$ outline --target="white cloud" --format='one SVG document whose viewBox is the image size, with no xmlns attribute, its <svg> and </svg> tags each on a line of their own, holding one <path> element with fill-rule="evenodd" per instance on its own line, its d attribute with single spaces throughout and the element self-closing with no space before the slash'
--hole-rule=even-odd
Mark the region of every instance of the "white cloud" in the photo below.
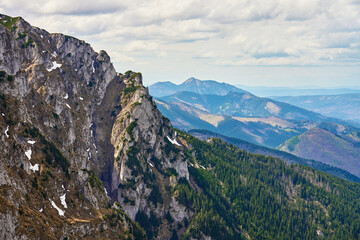
<svg viewBox="0 0 360 240">
<path fill-rule="evenodd" d="M 153 73 L 151 81 L 157 81 L 161 71 L 169 71 L 168 75 L 174 74 L 176 67 L 180 69 L 175 77 L 181 78 L 183 74 L 207 73 L 216 75 L 222 71 L 238 76 L 229 66 L 239 67 L 244 66 L 347 66 L 360 64 L 360 5 L 358 0 L 301 0 L 297 1 L 279 0 L 240 0 L 236 1 L 230 0 L 215 1 L 187 0 L 182 1 L 168 0 L 135 0 L 117 1 L 109 0 L 101 1 L 89 0 L 73 1 L 35 0 L 30 2 L 23 0 L 0 0 L 0 10 L 5 14 L 22 16 L 32 24 L 46 29 L 52 32 L 60 32 L 78 37 L 92 44 L 96 50 L 106 49 L 121 72 L 124 67 Z M 354 74 L 353 79 L 360 80 Z"/>
</svg>

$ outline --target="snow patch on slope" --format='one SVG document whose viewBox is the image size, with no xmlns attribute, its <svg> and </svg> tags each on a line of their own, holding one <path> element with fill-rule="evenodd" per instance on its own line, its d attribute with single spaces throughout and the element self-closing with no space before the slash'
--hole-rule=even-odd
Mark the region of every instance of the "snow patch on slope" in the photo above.
<svg viewBox="0 0 360 240">
<path fill-rule="evenodd" d="M 179 146 L 180 146 L 182 145 L 178 143 L 176 139 L 177 133 L 176 131 L 175 133 L 175 137 L 173 141 L 168 135 L 167 138 L 172 144 Z"/>
<path fill-rule="evenodd" d="M 29 160 L 31 160 L 32 150 L 30 149 L 26 151 L 25 150 L 25 154 Z"/>
<path fill-rule="evenodd" d="M 95 72 L 94 61 L 92 61 L 92 70 L 94 74 Z"/>
<path fill-rule="evenodd" d="M 64 216 L 65 211 L 62 210 L 54 203 L 55 202 L 49 199 L 50 202 L 52 206 L 53 207 L 57 210 L 59 215 L 62 216 Z"/>
<path fill-rule="evenodd" d="M 38 164 L 32 165 L 30 162 L 30 168 L 29 169 L 33 171 L 34 174 L 36 172 L 34 171 L 39 171 L 39 165 Z"/>
<path fill-rule="evenodd" d="M 55 61 L 52 62 L 52 67 L 51 68 L 47 68 L 47 71 L 50 72 L 53 70 L 57 69 L 55 68 L 59 68 L 63 65 L 61 64 L 59 64 Z"/>
<path fill-rule="evenodd" d="M 66 197 L 66 192 L 64 195 L 60 196 L 60 198 L 61 204 L 65 207 L 63 208 L 67 208 Z"/>
<path fill-rule="evenodd" d="M 7 126 L 7 129 L 6 127 L 4 134 L 5 132 L 6 137 L 9 138 L 8 132 L 9 128 L 9 126 Z"/>
</svg>

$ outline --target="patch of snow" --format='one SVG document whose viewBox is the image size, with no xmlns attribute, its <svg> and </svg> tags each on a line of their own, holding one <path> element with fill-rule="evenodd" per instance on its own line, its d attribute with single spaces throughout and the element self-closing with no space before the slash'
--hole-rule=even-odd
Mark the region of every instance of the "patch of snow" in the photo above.
<svg viewBox="0 0 360 240">
<path fill-rule="evenodd" d="M 50 41 L 48 40 L 49 45 L 50 43 Z"/>
<path fill-rule="evenodd" d="M 72 108 L 66 103 L 66 106 L 70 109 Z"/>
<path fill-rule="evenodd" d="M 6 137 L 9 138 L 8 132 L 9 128 L 9 126 L 7 126 L 7 129 L 6 127 L 4 134 L 5 132 Z"/>
<path fill-rule="evenodd" d="M 43 35 L 40 34 L 40 37 L 43 38 Z"/>
<path fill-rule="evenodd" d="M 55 51 L 51 54 L 53 57 L 57 57 L 58 55 Z"/>
<path fill-rule="evenodd" d="M 64 99 L 68 99 L 68 94 L 66 92 L 66 96 L 65 94 Z"/>
<path fill-rule="evenodd" d="M 51 68 L 47 68 L 47 71 L 50 72 L 53 70 L 54 70 L 61 67 L 62 65 L 63 64 L 59 64 L 55 61 L 52 62 L 52 67 Z"/>
<path fill-rule="evenodd" d="M 107 196 L 108 194 L 108 193 L 105 187 L 104 186 L 104 190 L 106 194 Z"/>
<path fill-rule="evenodd" d="M 36 141 L 30 140 L 27 141 L 27 142 L 32 145 L 35 143 L 36 143 Z"/>
<path fill-rule="evenodd" d="M 66 200 L 66 192 L 64 195 L 60 196 L 60 198 L 61 204 L 65 207 L 63 208 L 67 208 L 67 204 L 65 200 Z"/>
<path fill-rule="evenodd" d="M 89 152 L 90 150 L 90 148 L 89 148 L 85 151 Z"/>
<path fill-rule="evenodd" d="M 52 206 L 53 207 L 57 210 L 59 215 L 61 216 L 65 216 L 64 215 L 65 212 L 58 207 L 54 202 L 55 201 L 53 201 L 49 199 L 50 202 Z"/>
<path fill-rule="evenodd" d="M 151 167 L 154 167 L 152 163 L 148 162 Z"/>
<path fill-rule="evenodd" d="M 25 150 L 25 154 L 30 161 L 31 159 L 32 150 L 30 149 L 26 151 Z"/>
<path fill-rule="evenodd" d="M 40 209 L 39 212 L 43 212 L 43 209 Z"/>
<path fill-rule="evenodd" d="M 30 162 L 30 168 L 29 169 L 33 171 L 34 174 L 36 172 L 34 171 L 39 171 L 39 165 L 38 164 L 32 165 Z"/>
<path fill-rule="evenodd" d="M 181 146 L 176 140 L 176 136 L 173 141 L 168 135 L 167 138 L 172 144 L 179 146 Z"/>
<path fill-rule="evenodd" d="M 46 53 L 46 51 L 42 51 L 42 53 Z"/>
<path fill-rule="evenodd" d="M 92 62 L 92 69 L 93 73 L 95 73 L 94 62 L 93 60 Z"/>
<path fill-rule="evenodd" d="M 76 72 L 79 70 L 75 69 Z"/>
<path fill-rule="evenodd" d="M 78 98 L 82 101 L 84 99 L 81 97 Z"/>
<path fill-rule="evenodd" d="M 3 116 L 5 116 L 5 114 L 3 113 L 0 114 Z"/>
</svg>

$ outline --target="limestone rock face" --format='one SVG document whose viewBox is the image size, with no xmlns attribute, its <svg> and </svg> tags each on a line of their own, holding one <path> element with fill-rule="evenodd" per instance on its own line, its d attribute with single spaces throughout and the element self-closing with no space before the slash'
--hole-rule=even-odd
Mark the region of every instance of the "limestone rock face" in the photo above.
<svg viewBox="0 0 360 240">
<path fill-rule="evenodd" d="M 9 25 L 0 24 L 0 200 L 0 239 L 32 239 L 42 237 L 48 239 L 95 237 L 123 236 L 127 235 L 131 238 L 132 227 L 125 228 L 125 225 L 132 226 L 133 222 L 125 217 L 125 213 L 110 208 L 111 201 L 105 187 L 110 187 L 103 177 L 111 174 L 112 153 L 111 159 L 107 159 L 109 153 L 110 135 L 112 123 L 111 110 L 117 103 L 116 98 L 108 105 L 108 89 L 121 90 L 124 86 L 105 51 L 96 52 L 86 42 L 60 34 L 52 34 L 30 25 L 22 19 L 0 15 L 1 23 L 14 22 Z M 103 126 L 102 119 L 107 119 L 108 131 Z M 119 216 L 112 220 L 106 216 Z M 99 111 L 101 105 L 106 112 Z M 107 135 L 108 139 L 100 139 Z"/>
<path fill-rule="evenodd" d="M 132 221 L 142 217 L 158 220 L 159 224 L 152 228 L 153 237 L 165 238 L 171 235 L 171 231 L 177 223 L 190 222 L 192 214 L 191 210 L 185 208 L 171 194 L 171 189 L 182 178 L 189 179 L 188 162 L 185 145 L 168 120 L 161 115 L 144 85 L 143 87 L 141 74 L 129 71 L 124 74 L 117 74 L 106 51 L 95 52 L 90 45 L 78 39 L 60 34 L 51 34 L 43 30 L 32 26 L 22 19 L 0 15 L 0 118 L 0 224 L 7 227 L 0 230 L 0 238 L 13 239 L 35 238 L 41 235 L 49 239 L 93 237 L 106 237 L 115 235 L 120 238 L 131 237 L 136 228 Z M 170 223 L 165 216 L 171 216 L 175 223 Z"/>
<path fill-rule="evenodd" d="M 124 211 L 133 219 L 137 219 L 137 214 L 144 212 L 149 218 L 152 213 L 162 220 L 166 214 L 182 212 L 180 218 L 173 218 L 178 222 L 185 221 L 185 215 L 188 221 L 191 217 L 191 211 L 186 210 L 184 206 L 180 209 L 175 199 L 171 197 L 170 189 L 182 178 L 189 179 L 187 158 L 183 151 L 185 147 L 180 142 L 168 119 L 162 117 L 148 93 L 148 89 L 143 87 L 141 75 L 129 72 L 130 77 L 123 81 L 126 85 L 121 97 L 121 110 L 116 117 L 111 134 L 111 142 L 114 147 L 114 162 L 112 174 L 111 193 L 113 200 L 117 200 L 123 207 Z M 161 224 L 159 232 L 165 234 L 170 231 L 169 226 L 165 224 Z"/>
</svg>

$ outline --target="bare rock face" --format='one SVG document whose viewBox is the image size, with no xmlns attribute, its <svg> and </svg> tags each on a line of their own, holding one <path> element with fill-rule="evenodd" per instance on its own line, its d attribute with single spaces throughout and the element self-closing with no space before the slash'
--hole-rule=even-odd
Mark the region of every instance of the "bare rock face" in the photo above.
<svg viewBox="0 0 360 240">
<path fill-rule="evenodd" d="M 0 230 L 0 238 L 12 239 L 35 238 L 41 235 L 49 239 L 93 237 L 103 237 L 116 236 L 120 238 L 145 237 L 142 231 L 132 220 L 155 222 L 147 232 L 150 237 L 167 238 L 178 223 L 191 220 L 192 212 L 177 202 L 176 198 L 171 195 L 171 188 L 182 179 L 189 179 L 188 158 L 183 141 L 172 127 L 168 119 L 162 117 L 146 88 L 142 84 L 141 74 L 129 71 L 124 74 L 117 74 L 106 51 L 95 52 L 90 45 L 78 39 L 60 34 L 52 34 L 30 25 L 22 19 L 0 15 L 0 146 L 0 224 L 7 227 Z M 181 228 L 179 232 L 186 231 Z"/>
<path fill-rule="evenodd" d="M 177 213 L 181 210 L 175 206 L 179 205 L 171 195 L 170 188 L 181 178 L 189 179 L 187 159 L 183 151 L 184 147 L 180 142 L 168 119 L 162 117 L 148 93 L 148 89 L 143 87 L 141 74 L 127 72 L 131 76 L 123 81 L 126 85 L 121 97 L 121 110 L 117 116 L 111 132 L 111 142 L 115 148 L 114 155 L 115 160 L 113 165 L 111 189 L 111 195 L 113 199 L 118 201 L 123 207 L 125 212 L 133 219 L 139 219 L 143 212 L 148 218 L 153 215 L 160 219 L 164 219 L 166 214 Z M 182 218 L 175 218 L 176 222 L 180 222 L 191 218 L 191 212 L 187 210 L 183 207 Z M 163 220 L 159 230 L 160 235 L 170 232 L 169 225 Z"/>
<path fill-rule="evenodd" d="M 60 34 L 52 34 L 30 25 L 22 19 L 0 15 L 0 147 L 0 225 L 0 239 L 29 239 L 40 238 L 53 239 L 95 237 L 107 238 L 111 236 L 117 238 L 133 237 L 133 232 L 137 231 L 138 236 L 144 236 L 122 210 L 111 208 L 111 200 L 107 194 L 108 183 L 99 179 L 111 174 L 112 159 L 107 159 L 109 150 L 111 126 L 111 109 L 117 102 L 115 98 L 104 110 L 110 112 L 100 117 L 99 106 L 106 102 L 109 88 L 121 90 L 125 85 L 116 72 L 106 52 L 96 53 L 86 42 Z M 108 119 L 108 132 L 103 126 L 101 118 Z"/>
</svg>

